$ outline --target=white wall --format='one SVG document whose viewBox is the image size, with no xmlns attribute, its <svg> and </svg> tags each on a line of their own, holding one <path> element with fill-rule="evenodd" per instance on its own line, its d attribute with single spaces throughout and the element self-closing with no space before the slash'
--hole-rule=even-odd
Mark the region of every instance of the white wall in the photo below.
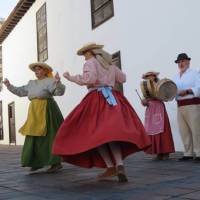
<svg viewBox="0 0 200 200">
<path fill-rule="evenodd" d="M 85 43 L 95 41 L 95 42 L 105 44 L 105 49 L 113 53 L 119 50 L 121 51 L 122 67 L 123 71 L 127 73 L 127 81 L 124 85 L 125 94 L 143 121 L 144 111 L 135 92 L 136 87 L 140 91 L 141 74 L 149 70 L 156 70 L 161 72 L 161 77 L 172 77 L 178 70 L 174 62 L 178 53 L 185 52 L 189 54 L 192 58 L 192 67 L 199 68 L 198 63 L 198 55 L 200 28 L 197 24 L 200 17 L 198 9 L 200 5 L 200 1 L 196 0 L 191 1 L 185 0 L 170 0 L 166 1 L 154 0 L 128 0 L 124 1 L 120 0 L 114 0 L 114 8 L 115 16 L 100 26 L 93 30 L 91 28 L 90 0 L 47 0 L 47 13 L 49 58 L 46 63 L 51 64 L 54 69 L 62 74 L 64 71 L 69 70 L 72 74 L 81 73 L 84 60 L 80 57 L 76 56 L 76 50 Z M 35 13 L 45 1 L 43 0 L 37 0 L 36 2 L 5 41 L 3 44 L 3 54 L 4 76 L 9 78 L 16 85 L 21 85 L 33 78 L 33 74 L 27 69 L 27 65 L 37 59 Z M 66 94 L 62 97 L 56 98 L 65 117 L 86 93 L 86 89 L 69 82 L 63 80 L 67 87 Z M 28 102 L 24 97 L 20 99 L 9 93 L 4 89 L 0 97 L 4 99 L 4 129 L 7 133 L 7 104 L 11 101 L 16 101 L 16 119 L 17 129 L 21 126 L 26 117 Z M 176 146 L 176 150 L 182 150 L 182 144 L 178 132 L 176 118 L 176 103 L 166 103 L 170 119 Z M 22 137 L 18 136 L 18 145 L 23 143 Z M 6 144 L 9 140 L 5 139 Z"/>
<path fill-rule="evenodd" d="M 21 86 L 22 85 L 27 84 L 28 80 L 35 79 L 34 75 L 28 68 L 28 63 L 37 61 L 37 53 L 36 25 L 35 14 L 37 7 L 37 3 L 33 5 L 33 6 L 22 19 L 11 33 L 6 39 L 3 43 L 3 77 L 9 79 L 11 83 L 17 86 Z M 28 108 L 29 100 L 26 98 L 20 98 L 12 94 L 4 87 L 2 92 L 0 93 L 0 97 L 3 101 L 3 116 L 4 140 L 0 142 L 4 144 L 8 144 L 9 140 L 8 113 L 8 104 L 14 101 L 15 103 L 16 132 L 17 137 L 16 139 L 17 144 L 23 144 L 24 137 L 18 133 L 18 129 L 22 126 L 26 119 Z"/>
</svg>

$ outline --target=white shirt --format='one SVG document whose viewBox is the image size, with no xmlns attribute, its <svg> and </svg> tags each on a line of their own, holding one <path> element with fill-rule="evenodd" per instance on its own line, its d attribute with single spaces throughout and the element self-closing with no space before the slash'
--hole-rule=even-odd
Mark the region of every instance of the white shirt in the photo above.
<svg viewBox="0 0 200 200">
<path fill-rule="evenodd" d="M 180 73 L 176 74 L 173 78 L 173 80 L 176 84 L 178 89 L 178 93 L 181 90 L 192 89 L 193 93 L 194 94 L 187 95 L 183 97 L 177 96 L 176 99 L 179 100 L 184 99 L 188 99 L 196 97 L 200 97 L 200 73 L 197 71 L 193 69 L 188 68 L 180 77 Z"/>
</svg>

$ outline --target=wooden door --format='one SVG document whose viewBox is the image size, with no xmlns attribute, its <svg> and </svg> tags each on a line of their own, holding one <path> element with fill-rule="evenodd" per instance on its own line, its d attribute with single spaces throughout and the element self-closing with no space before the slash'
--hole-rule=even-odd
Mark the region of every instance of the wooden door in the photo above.
<svg viewBox="0 0 200 200">
<path fill-rule="evenodd" d="M 2 105 L 2 101 L 0 101 L 0 140 L 3 140 L 4 139 L 3 130 L 3 118 Z"/>
<path fill-rule="evenodd" d="M 9 126 L 9 140 L 10 144 L 16 144 L 16 137 L 15 122 L 15 103 L 13 102 L 8 105 L 8 110 Z"/>
</svg>

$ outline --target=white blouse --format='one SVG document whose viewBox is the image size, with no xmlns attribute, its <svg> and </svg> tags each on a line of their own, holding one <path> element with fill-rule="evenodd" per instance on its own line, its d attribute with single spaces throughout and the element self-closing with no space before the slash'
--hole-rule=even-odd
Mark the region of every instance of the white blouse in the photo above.
<svg viewBox="0 0 200 200">
<path fill-rule="evenodd" d="M 176 100 L 187 99 L 188 99 L 196 97 L 200 97 L 200 73 L 197 71 L 193 69 L 188 68 L 180 77 L 180 73 L 174 76 L 173 80 L 176 84 L 179 92 L 181 90 L 192 89 L 192 90 L 194 94 L 190 94 L 183 97 L 177 96 Z"/>
<path fill-rule="evenodd" d="M 28 96 L 28 97 L 30 100 L 36 98 L 50 98 L 53 96 L 60 96 L 64 94 L 65 90 L 65 86 L 60 82 L 56 82 L 54 78 L 44 78 L 46 79 L 38 80 L 30 80 L 27 85 L 26 85 L 19 87 L 18 87 L 11 85 L 7 87 L 9 91 L 16 95 L 20 97 Z"/>
</svg>

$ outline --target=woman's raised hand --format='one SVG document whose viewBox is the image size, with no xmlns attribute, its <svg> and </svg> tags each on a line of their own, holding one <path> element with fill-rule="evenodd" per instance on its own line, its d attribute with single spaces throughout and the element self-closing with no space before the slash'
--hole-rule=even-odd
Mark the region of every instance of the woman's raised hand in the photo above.
<svg viewBox="0 0 200 200">
<path fill-rule="evenodd" d="M 64 77 L 68 80 L 70 80 L 70 73 L 69 72 L 65 72 L 64 74 L 63 72 L 63 77 Z"/>
<path fill-rule="evenodd" d="M 59 82 L 60 80 L 60 76 L 58 72 L 56 73 L 54 79 L 55 77 L 56 82 Z"/>
<path fill-rule="evenodd" d="M 10 83 L 8 79 L 6 77 L 3 82 L 3 83 L 6 87 L 10 86 Z"/>
</svg>

